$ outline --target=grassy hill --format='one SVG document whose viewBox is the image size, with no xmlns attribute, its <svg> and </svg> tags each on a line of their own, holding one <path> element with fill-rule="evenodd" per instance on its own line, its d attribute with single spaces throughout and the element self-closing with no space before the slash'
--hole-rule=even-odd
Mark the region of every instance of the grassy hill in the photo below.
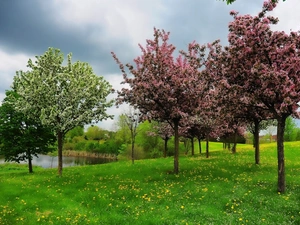
<svg viewBox="0 0 300 225">
<path fill-rule="evenodd" d="M 56 177 L 57 169 L 35 169 L 35 174 L 27 174 L 27 167 L 8 164 L 0 166 L 0 224 L 112 224 L 239 224 L 300 224 L 300 142 L 285 143 L 287 191 L 284 195 L 277 193 L 277 156 L 275 144 L 261 144 L 261 165 L 254 165 L 254 151 L 251 145 L 238 145 L 237 154 L 233 155 L 228 150 L 222 150 L 221 143 L 212 143 L 210 147 L 216 151 L 211 152 L 211 157 L 206 160 L 205 155 L 187 156 L 180 156 L 180 175 L 172 175 L 173 163 L 173 158 L 144 160 L 136 161 L 134 165 L 127 161 L 92 166 L 66 167 L 63 172 L 63 177 Z"/>
</svg>

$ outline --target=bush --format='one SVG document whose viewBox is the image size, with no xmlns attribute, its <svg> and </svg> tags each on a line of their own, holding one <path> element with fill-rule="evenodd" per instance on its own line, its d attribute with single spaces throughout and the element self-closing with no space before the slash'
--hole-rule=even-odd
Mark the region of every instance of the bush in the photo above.
<svg viewBox="0 0 300 225">
<path fill-rule="evenodd" d="M 106 148 L 107 153 L 116 154 L 116 156 L 119 152 L 119 150 L 122 144 L 117 142 L 114 140 L 107 140 L 104 144 Z"/>
<path fill-rule="evenodd" d="M 144 159 L 146 158 L 146 154 L 143 149 L 143 148 L 137 145 L 136 145 L 134 149 L 134 158 L 135 160 Z M 126 150 L 121 153 L 118 158 L 120 157 L 121 159 L 123 158 L 127 158 L 125 159 L 131 160 L 131 154 L 132 148 L 131 150 L 131 145 L 127 145 Z"/>
<path fill-rule="evenodd" d="M 96 148 L 95 149 L 96 146 L 95 145 L 96 143 L 89 141 L 87 142 L 86 142 L 85 146 L 85 150 L 89 152 L 94 152 Z"/>
<path fill-rule="evenodd" d="M 163 150 L 162 150 L 158 148 L 153 148 L 155 149 L 152 149 L 149 155 L 150 158 L 159 158 L 163 156 Z"/>
<path fill-rule="evenodd" d="M 74 150 L 75 148 L 75 147 L 74 143 L 66 142 L 68 143 L 64 143 L 63 148 L 63 150 Z"/>
<path fill-rule="evenodd" d="M 81 151 L 87 150 L 85 149 L 86 145 L 86 142 L 84 141 L 80 141 L 82 142 L 75 143 L 74 150 Z"/>
<path fill-rule="evenodd" d="M 75 136 L 70 142 L 74 143 L 85 142 L 85 138 L 82 136 Z"/>
</svg>

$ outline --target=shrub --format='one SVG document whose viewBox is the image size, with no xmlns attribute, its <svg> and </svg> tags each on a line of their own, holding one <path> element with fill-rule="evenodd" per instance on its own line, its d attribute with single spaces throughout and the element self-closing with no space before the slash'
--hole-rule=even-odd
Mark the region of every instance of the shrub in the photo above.
<svg viewBox="0 0 300 225">
<path fill-rule="evenodd" d="M 86 142 L 85 146 L 85 150 L 89 152 L 94 152 L 95 150 L 95 146 L 96 148 L 95 144 L 97 144 L 91 141 L 87 141 L 89 142 Z"/>
<path fill-rule="evenodd" d="M 144 159 L 146 158 L 146 154 L 143 149 L 143 148 L 137 145 L 136 145 L 134 149 L 134 158 L 135 160 Z M 120 157 L 121 158 L 125 158 L 130 160 L 131 158 L 131 145 L 127 145 L 126 150 L 121 153 L 118 158 Z"/>
<path fill-rule="evenodd" d="M 82 141 L 75 143 L 74 150 L 81 151 L 87 150 L 85 149 L 86 145 L 86 142 L 85 141 Z"/>
<path fill-rule="evenodd" d="M 150 158 L 158 158 L 162 157 L 163 153 L 163 151 L 162 150 L 158 148 L 153 148 L 155 149 L 152 149 L 149 155 Z"/>
<path fill-rule="evenodd" d="M 75 143 L 84 142 L 85 140 L 86 139 L 82 136 L 76 136 L 69 142 Z"/>
<path fill-rule="evenodd" d="M 66 142 L 68 143 L 64 143 L 63 148 L 63 150 L 74 150 L 75 148 L 75 144 L 74 143 Z"/>
</svg>

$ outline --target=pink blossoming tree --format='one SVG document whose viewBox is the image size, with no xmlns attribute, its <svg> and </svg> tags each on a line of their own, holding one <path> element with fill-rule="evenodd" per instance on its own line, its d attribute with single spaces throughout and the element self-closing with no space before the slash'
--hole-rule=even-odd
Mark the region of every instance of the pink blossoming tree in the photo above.
<svg viewBox="0 0 300 225">
<path fill-rule="evenodd" d="M 245 105 L 254 106 L 259 106 L 271 113 L 272 117 L 277 120 L 277 142 L 278 164 L 278 192 L 285 192 L 285 174 L 284 151 L 284 133 L 286 118 L 291 115 L 298 116 L 297 110 L 300 99 L 300 36 L 298 32 L 291 32 L 289 35 L 284 32 L 272 31 L 270 26 L 276 24 L 279 19 L 266 15 L 267 12 L 273 10 L 276 4 L 271 1 L 265 1 L 261 12 L 256 16 L 245 15 L 239 16 L 237 12 L 230 12 L 234 19 L 229 25 L 229 37 L 228 35 L 229 46 L 226 50 L 227 62 L 228 66 L 222 68 L 221 71 L 225 78 L 224 82 L 231 86 L 235 87 L 239 93 L 243 93 L 243 100 Z"/>
<path fill-rule="evenodd" d="M 123 83 L 129 85 L 129 88 L 123 88 L 118 94 L 118 103 L 126 102 L 139 109 L 144 119 L 162 121 L 167 121 L 174 129 L 175 148 L 174 155 L 174 172 L 176 175 L 179 171 L 179 130 L 179 122 L 184 118 L 191 116 L 195 113 L 195 107 L 203 95 L 203 86 L 200 77 L 199 67 L 194 67 L 180 53 L 178 57 L 174 58 L 174 54 L 175 48 L 172 44 L 168 44 L 169 38 L 169 33 L 158 29 L 154 29 L 154 40 L 147 40 L 145 47 L 139 45 L 142 55 L 134 59 L 135 65 L 127 64 L 126 66 L 133 77 L 130 77 L 126 71 L 124 66 L 113 52 L 112 55 L 122 71 L 124 80 Z M 203 62 L 204 60 L 204 52 L 203 54 Z"/>
</svg>

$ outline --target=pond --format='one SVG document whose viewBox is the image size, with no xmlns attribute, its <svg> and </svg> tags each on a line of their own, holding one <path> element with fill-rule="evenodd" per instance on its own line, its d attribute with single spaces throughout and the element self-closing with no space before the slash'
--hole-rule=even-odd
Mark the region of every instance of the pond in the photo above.
<svg viewBox="0 0 300 225">
<path fill-rule="evenodd" d="M 78 156 L 63 156 L 63 167 L 76 166 L 83 165 L 87 165 L 102 164 L 116 161 L 115 159 L 103 158 L 92 157 Z M 32 161 L 33 166 L 40 166 L 44 168 L 57 168 L 58 166 L 58 157 L 56 156 L 42 155 L 38 155 L 38 158 L 34 157 Z M 0 162 L 0 163 L 4 163 L 4 159 L 2 158 L 1 157 Z M 21 162 L 21 164 L 28 164 L 28 162 Z"/>
</svg>

